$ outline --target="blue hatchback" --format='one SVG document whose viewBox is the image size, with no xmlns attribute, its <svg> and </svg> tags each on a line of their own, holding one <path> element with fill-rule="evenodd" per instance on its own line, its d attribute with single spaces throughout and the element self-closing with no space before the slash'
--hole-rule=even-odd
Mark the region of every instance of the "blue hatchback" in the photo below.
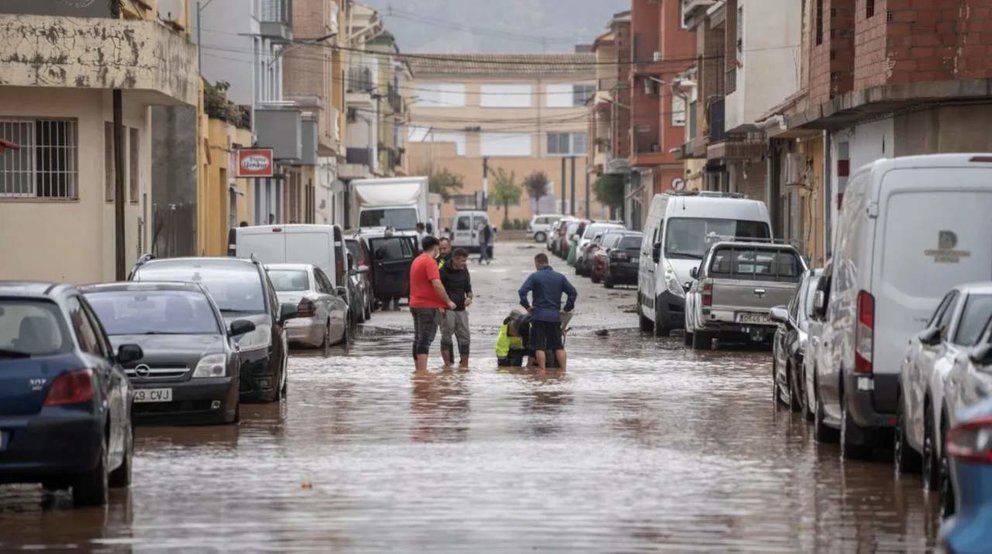
<svg viewBox="0 0 992 554">
<path fill-rule="evenodd" d="M 957 504 L 955 516 L 945 522 L 941 530 L 941 545 L 947 553 L 962 554 L 992 553 L 992 400 L 988 400 L 960 412 L 960 423 L 948 433 L 947 450 Z"/>
<path fill-rule="evenodd" d="M 104 505 L 108 500 L 108 487 L 130 485 L 133 442 L 131 422 L 132 391 L 120 364 L 133 362 L 144 356 L 141 348 L 135 345 L 121 345 L 116 354 L 93 310 L 79 292 L 71 286 L 34 283 L 0 283 L 0 483 L 40 483 L 48 490 L 71 488 L 75 505 Z"/>
</svg>

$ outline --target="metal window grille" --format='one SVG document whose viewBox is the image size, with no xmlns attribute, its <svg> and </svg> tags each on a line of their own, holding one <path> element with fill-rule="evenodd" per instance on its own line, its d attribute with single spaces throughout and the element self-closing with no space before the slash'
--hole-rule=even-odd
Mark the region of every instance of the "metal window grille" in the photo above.
<svg viewBox="0 0 992 554">
<path fill-rule="evenodd" d="M 0 119 L 0 138 L 13 142 L 20 148 L 6 151 L 0 158 L 0 197 L 77 199 L 78 168 L 77 122 L 73 120 L 13 119 Z"/>
</svg>

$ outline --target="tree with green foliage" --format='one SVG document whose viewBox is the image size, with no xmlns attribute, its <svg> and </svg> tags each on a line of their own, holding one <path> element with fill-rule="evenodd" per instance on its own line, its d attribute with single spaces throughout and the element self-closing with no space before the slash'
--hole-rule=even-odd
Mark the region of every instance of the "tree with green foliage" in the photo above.
<svg viewBox="0 0 992 554">
<path fill-rule="evenodd" d="M 493 173 L 495 182 L 491 197 L 494 203 L 503 207 L 504 211 L 504 222 L 508 220 L 508 211 L 510 204 L 515 204 L 519 203 L 522 193 L 522 188 L 515 183 L 515 172 L 508 172 L 502 168 L 497 168 Z"/>
<path fill-rule="evenodd" d="M 447 168 L 442 168 L 436 171 L 420 170 L 417 174 L 426 175 L 429 180 L 429 191 L 440 195 L 444 202 L 448 202 L 452 196 L 462 189 L 464 185 L 464 176 L 450 172 Z"/>
<path fill-rule="evenodd" d="M 611 219 L 616 219 L 617 210 L 623 206 L 624 198 L 624 180 L 622 176 L 618 175 L 604 174 L 597 178 L 594 189 L 597 200 L 602 204 L 610 209 L 610 215 Z"/>
<path fill-rule="evenodd" d="M 536 215 L 540 215 L 540 200 L 544 197 L 548 195 L 548 188 L 550 184 L 549 178 L 543 171 L 535 170 L 524 179 L 524 186 L 528 192 L 529 197 L 535 202 L 535 211 Z"/>
</svg>

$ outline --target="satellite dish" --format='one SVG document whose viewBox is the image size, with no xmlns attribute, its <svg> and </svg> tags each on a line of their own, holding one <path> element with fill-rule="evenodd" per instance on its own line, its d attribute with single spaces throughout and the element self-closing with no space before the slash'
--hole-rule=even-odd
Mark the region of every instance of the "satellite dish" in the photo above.
<svg viewBox="0 0 992 554">
<path fill-rule="evenodd" d="M 676 191 L 681 191 L 685 190 L 686 186 L 684 179 L 680 178 L 675 178 L 672 182 L 672 189 Z"/>
</svg>

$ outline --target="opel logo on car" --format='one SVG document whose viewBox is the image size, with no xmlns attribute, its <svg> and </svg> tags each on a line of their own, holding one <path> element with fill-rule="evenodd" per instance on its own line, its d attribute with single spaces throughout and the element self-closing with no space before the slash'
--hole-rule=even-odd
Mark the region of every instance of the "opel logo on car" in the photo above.
<svg viewBox="0 0 992 554">
<path fill-rule="evenodd" d="M 150 373 L 150 367 L 146 364 L 140 364 L 135 366 L 134 370 L 136 375 L 143 378 L 148 376 Z"/>
</svg>

